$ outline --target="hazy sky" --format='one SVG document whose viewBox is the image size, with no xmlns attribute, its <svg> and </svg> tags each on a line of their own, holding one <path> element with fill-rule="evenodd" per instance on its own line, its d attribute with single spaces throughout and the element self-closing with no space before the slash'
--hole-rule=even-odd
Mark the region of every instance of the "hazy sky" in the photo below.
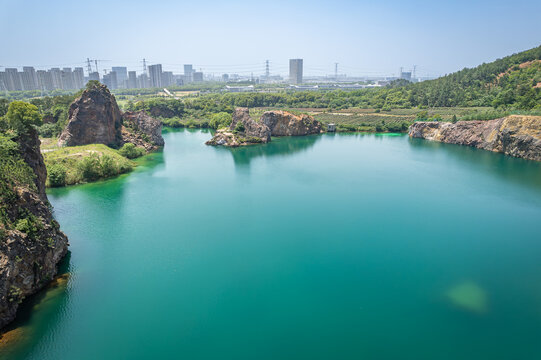
<svg viewBox="0 0 541 360">
<path fill-rule="evenodd" d="M 241 0 L 225 1 L 186 1 L 94 0 L 89 1 L 43 0 L 0 0 L 0 65 L 6 67 L 29 65 L 39 68 L 83 66 L 85 58 L 109 60 L 101 63 L 100 68 L 122 65 L 138 71 L 142 70 L 141 58 L 146 58 L 150 64 L 163 63 L 163 69 L 181 73 L 183 63 L 193 63 L 195 67 L 209 73 L 263 74 L 265 59 L 270 60 L 271 73 L 287 74 L 288 58 L 304 58 L 305 75 L 322 75 L 334 73 L 334 62 L 339 62 L 339 72 L 354 75 L 396 74 L 401 66 L 408 70 L 416 63 L 418 75 L 439 75 L 475 65 L 540 45 L 541 41 L 541 0 L 489 1 L 463 0 L 447 1 L 346 1 L 342 0 L 326 1 L 270 0 L 266 2 Z"/>
</svg>

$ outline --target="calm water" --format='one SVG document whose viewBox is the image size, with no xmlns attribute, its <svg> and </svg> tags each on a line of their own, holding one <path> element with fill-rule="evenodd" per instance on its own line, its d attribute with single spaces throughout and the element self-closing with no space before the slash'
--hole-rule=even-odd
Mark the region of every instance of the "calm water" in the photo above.
<svg viewBox="0 0 541 360">
<path fill-rule="evenodd" d="M 467 359 L 541 359 L 541 164 L 465 147 L 413 140 L 405 136 L 329 135 L 278 139 L 267 145 L 235 149 L 207 147 L 203 143 L 211 133 L 182 130 L 165 134 L 166 148 L 129 175 L 103 183 L 50 191 L 49 196 L 64 231 L 70 236 L 71 252 L 63 267 L 70 275 L 67 285 L 40 294 L 24 306 L 17 324 L 20 338 L 16 345 L 3 349 L 3 358 L 16 359 Z"/>
</svg>

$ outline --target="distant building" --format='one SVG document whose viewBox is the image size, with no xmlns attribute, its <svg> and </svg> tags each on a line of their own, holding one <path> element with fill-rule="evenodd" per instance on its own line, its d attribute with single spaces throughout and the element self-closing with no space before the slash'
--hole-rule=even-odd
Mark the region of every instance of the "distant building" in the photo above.
<svg viewBox="0 0 541 360">
<path fill-rule="evenodd" d="M 134 71 L 129 71 L 128 73 L 127 88 L 131 89 L 136 88 L 137 88 L 137 79 L 136 72 Z"/>
<path fill-rule="evenodd" d="M 85 84 L 84 81 L 84 71 L 82 67 L 76 67 L 73 72 L 73 77 L 74 85 L 75 89 L 79 89 L 83 88 Z"/>
<path fill-rule="evenodd" d="M 400 75 L 400 79 L 402 79 L 410 81 L 412 80 L 412 72 L 402 72 L 401 70 Z"/>
<path fill-rule="evenodd" d="M 94 80 L 96 81 L 100 81 L 100 76 L 98 72 L 93 72 L 89 74 L 88 80 L 90 81 Z"/>
<path fill-rule="evenodd" d="M 8 91 L 21 91 L 23 87 L 20 74 L 18 72 L 17 68 L 6 68 L 5 71 L 5 84 L 7 88 Z"/>
<path fill-rule="evenodd" d="M 61 71 L 61 77 L 62 89 L 66 90 L 70 90 L 75 89 L 73 74 L 71 68 L 63 68 Z"/>
<path fill-rule="evenodd" d="M 138 88 L 148 88 L 149 86 L 149 80 L 147 75 L 145 74 L 141 74 L 138 78 Z"/>
<path fill-rule="evenodd" d="M 154 65 L 150 65 L 148 68 L 149 71 L 150 87 L 162 87 L 162 66 L 161 64 L 158 64 Z"/>
<path fill-rule="evenodd" d="M 34 68 L 32 67 L 23 67 L 23 72 L 21 73 L 21 77 L 23 90 L 38 90 L 37 75 Z"/>
<path fill-rule="evenodd" d="M 112 72 L 115 72 L 116 74 L 118 86 L 120 88 L 125 88 L 127 87 L 127 83 L 128 77 L 127 67 L 112 67 Z"/>
<path fill-rule="evenodd" d="M 170 71 L 165 71 L 163 72 L 162 73 L 162 86 L 165 87 L 169 86 L 174 84 L 174 80 L 173 73 Z"/>
<path fill-rule="evenodd" d="M 192 74 L 193 78 L 193 82 L 203 82 L 203 72 L 193 72 Z"/>
<path fill-rule="evenodd" d="M 39 70 L 37 71 L 38 85 L 39 89 L 43 91 L 50 91 L 54 89 L 54 87 L 52 81 L 52 77 L 50 72 L 43 70 Z"/>
<path fill-rule="evenodd" d="M 117 89 L 118 87 L 117 77 L 117 73 L 113 71 L 109 72 L 109 73 L 104 75 L 102 80 L 105 85 L 110 89 Z"/>
<path fill-rule="evenodd" d="M 290 59 L 289 62 L 289 77 L 290 83 L 295 84 L 301 84 L 303 81 L 303 59 Z"/>
<path fill-rule="evenodd" d="M 228 82 L 229 80 L 229 75 L 227 74 L 223 74 L 222 77 L 222 81 L 224 82 Z"/>
<path fill-rule="evenodd" d="M 193 72 L 194 74 L 193 65 L 191 64 L 185 64 L 184 67 L 184 79 L 183 79 L 185 83 L 189 83 L 194 81 L 193 78 Z"/>
<path fill-rule="evenodd" d="M 244 86 L 227 86 L 226 84 L 225 89 L 226 91 L 231 92 L 251 92 L 255 90 L 254 85 Z"/>
</svg>

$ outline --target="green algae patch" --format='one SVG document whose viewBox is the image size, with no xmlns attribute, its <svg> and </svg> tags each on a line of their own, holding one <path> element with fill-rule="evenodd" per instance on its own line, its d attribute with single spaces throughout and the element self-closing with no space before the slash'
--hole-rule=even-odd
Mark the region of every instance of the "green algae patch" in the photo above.
<svg viewBox="0 0 541 360">
<path fill-rule="evenodd" d="M 486 291 L 477 284 L 471 281 L 467 281 L 451 287 L 445 294 L 446 298 L 454 305 L 461 308 L 475 313 L 482 314 L 488 312 L 488 297 Z"/>
</svg>

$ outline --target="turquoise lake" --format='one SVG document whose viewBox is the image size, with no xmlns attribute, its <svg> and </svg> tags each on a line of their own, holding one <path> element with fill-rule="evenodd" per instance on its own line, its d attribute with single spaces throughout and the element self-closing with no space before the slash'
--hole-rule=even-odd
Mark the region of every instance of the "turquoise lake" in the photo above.
<svg viewBox="0 0 541 360">
<path fill-rule="evenodd" d="M 205 146 L 211 132 L 196 130 L 164 130 L 165 151 L 148 156 L 133 173 L 110 181 L 48 191 L 57 218 L 70 240 L 70 252 L 61 269 L 70 275 L 66 284 L 40 293 L 25 302 L 14 325 L 19 341 L 0 350 L 2 359 L 311 359 L 541 359 L 541 164 L 472 148 L 413 139 L 403 135 L 339 134 L 274 139 L 271 144 L 232 149 Z"/>
</svg>

